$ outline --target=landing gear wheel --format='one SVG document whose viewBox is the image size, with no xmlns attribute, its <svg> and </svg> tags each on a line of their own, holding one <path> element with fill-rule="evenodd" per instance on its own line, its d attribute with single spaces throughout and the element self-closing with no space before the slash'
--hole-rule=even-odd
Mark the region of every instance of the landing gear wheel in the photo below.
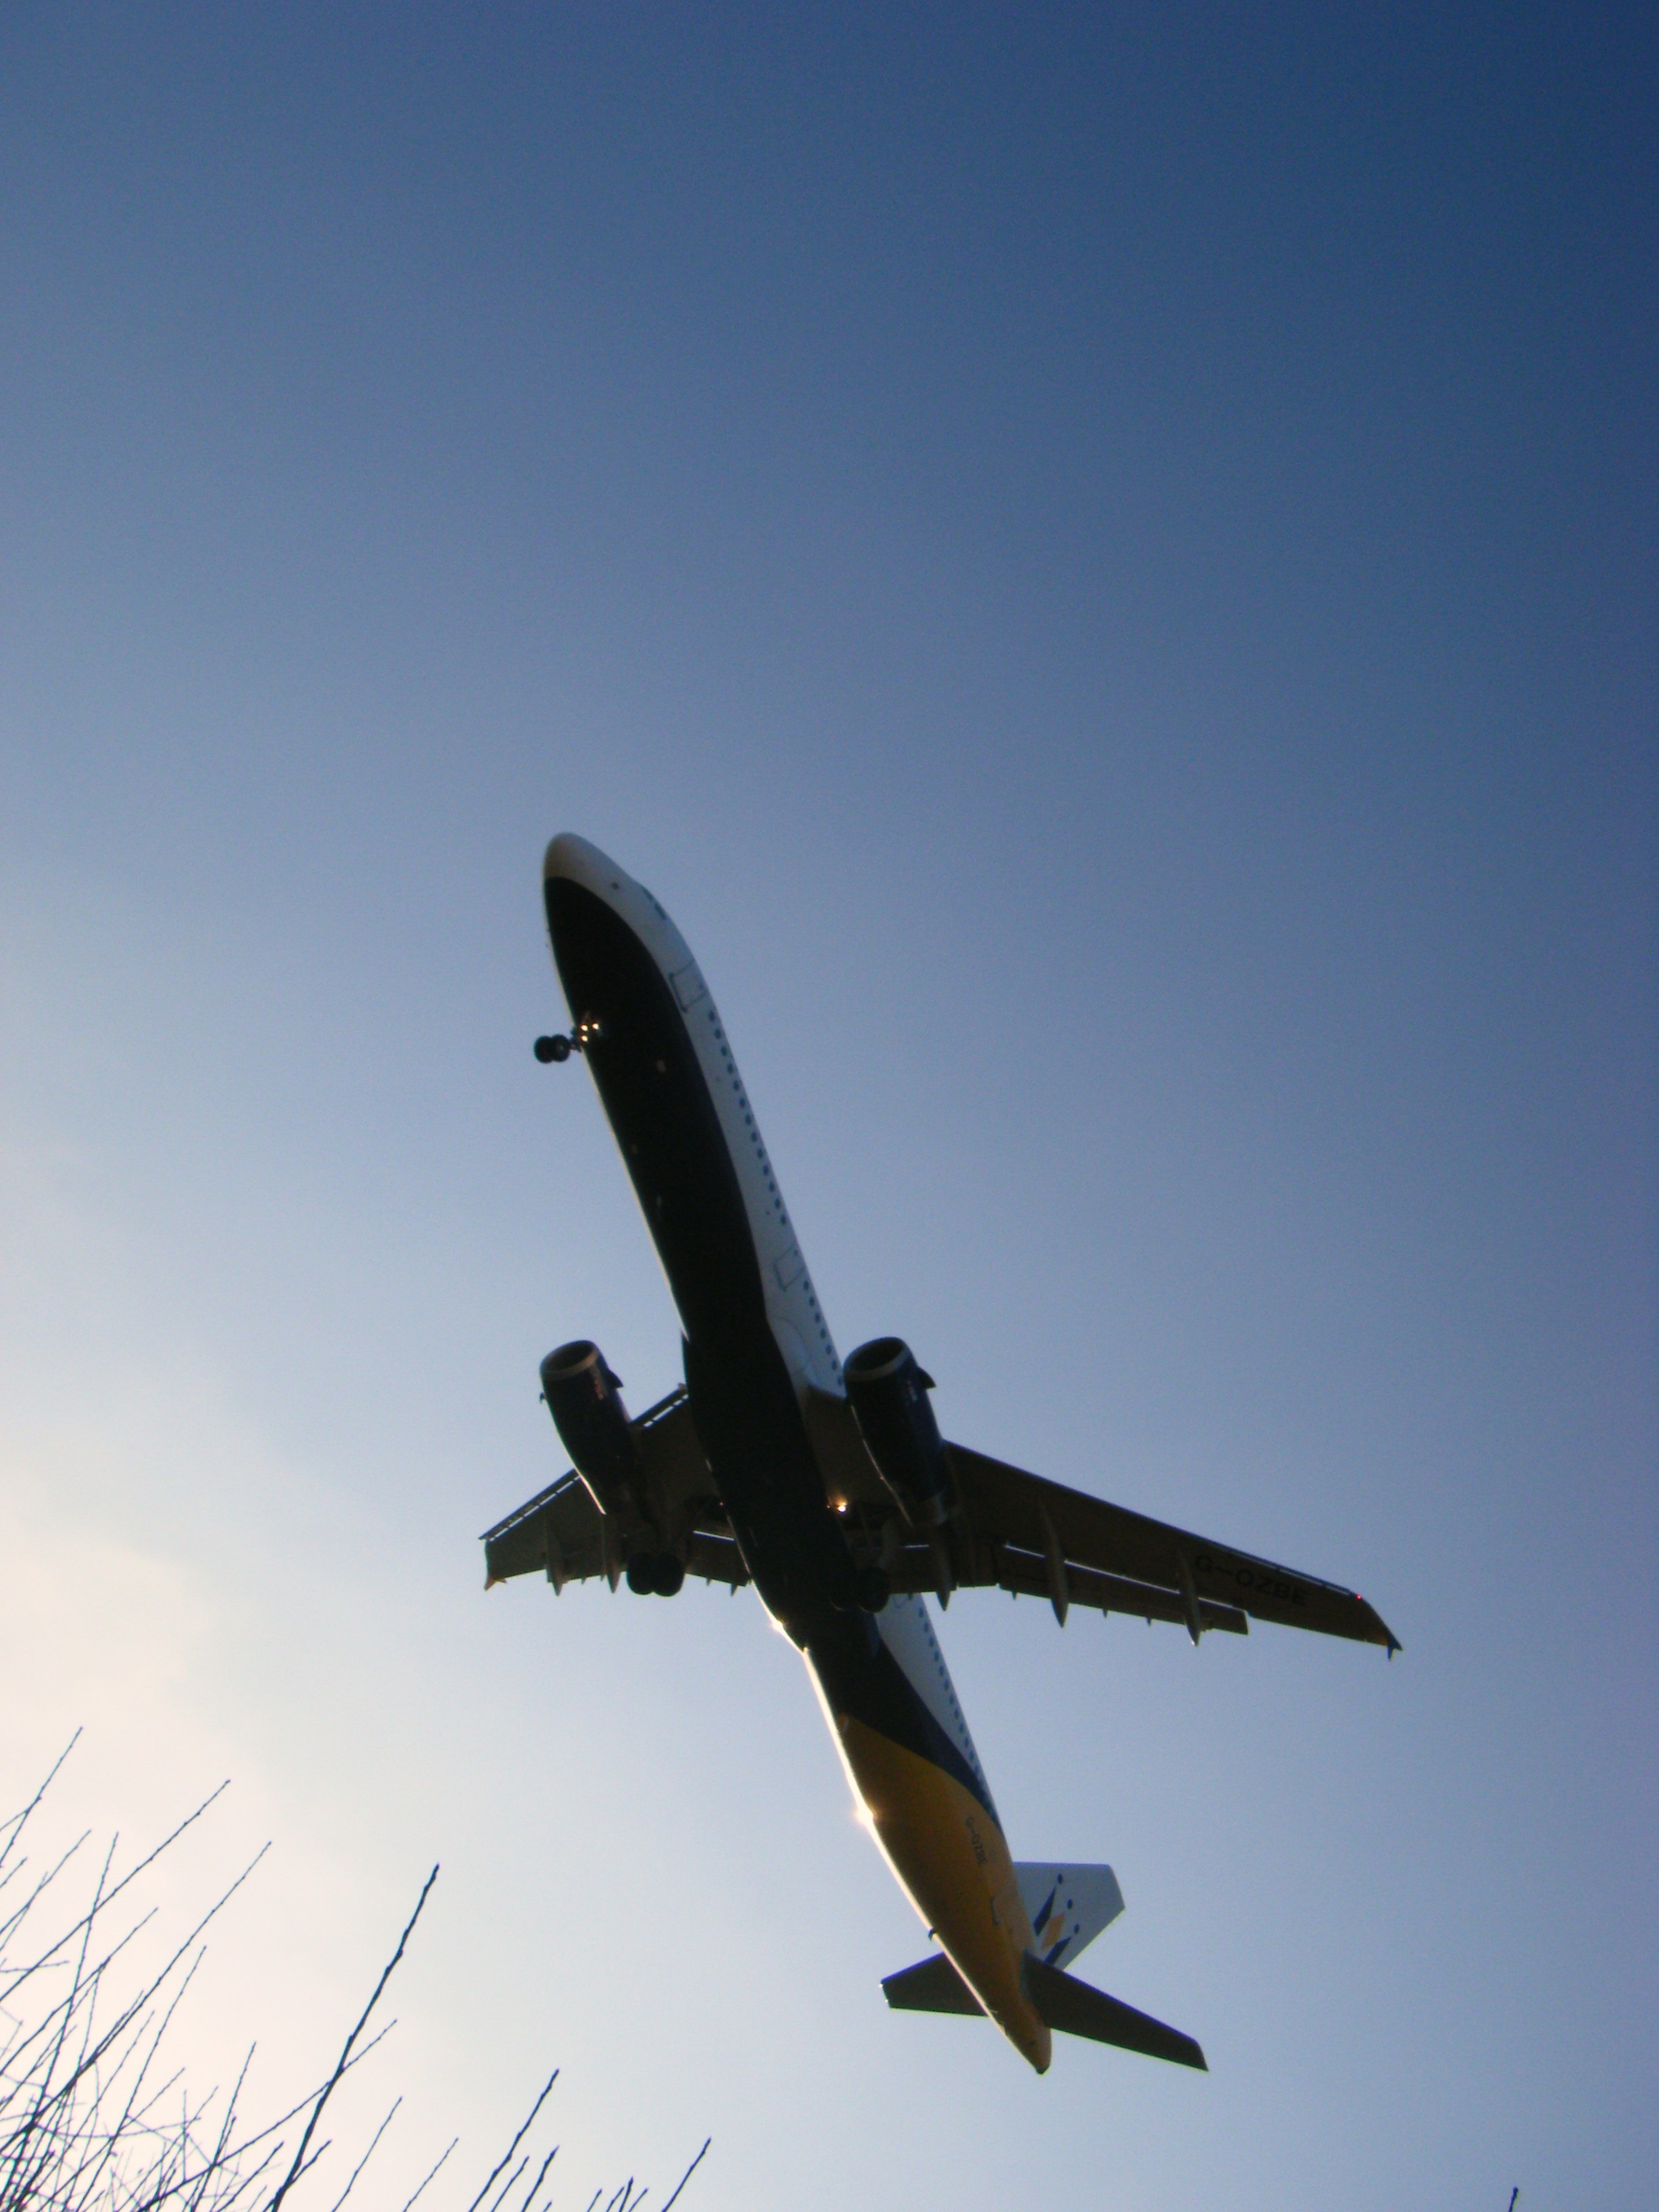
<svg viewBox="0 0 1659 2212">
<path fill-rule="evenodd" d="M 637 1553 L 629 1559 L 626 1570 L 626 1580 L 630 1591 L 637 1595 L 652 1595 L 657 1588 L 656 1572 L 657 1562 L 655 1555 L 645 1553 Z"/>
<path fill-rule="evenodd" d="M 653 1589 L 658 1595 L 671 1598 L 678 1594 L 684 1582 L 686 1568 L 673 1553 L 665 1553 L 657 1556 L 654 1561 Z"/>
<path fill-rule="evenodd" d="M 572 1047 L 570 1040 L 564 1036 L 543 1036 L 535 1040 L 533 1049 L 535 1059 L 543 1064 L 563 1062 L 570 1056 Z"/>
<path fill-rule="evenodd" d="M 884 1609 L 891 1594 L 890 1580 L 886 1571 L 878 1565 L 872 1565 L 859 1569 L 855 1575 L 854 1587 L 857 1608 L 869 1614 L 878 1614 Z"/>
</svg>

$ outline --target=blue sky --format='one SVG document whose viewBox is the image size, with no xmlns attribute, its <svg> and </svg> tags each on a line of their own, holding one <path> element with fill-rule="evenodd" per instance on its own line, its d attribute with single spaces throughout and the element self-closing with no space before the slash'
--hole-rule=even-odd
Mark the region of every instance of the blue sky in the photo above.
<svg viewBox="0 0 1659 2212">
<path fill-rule="evenodd" d="M 575 2173 L 671 2172 L 714 2130 L 703 2202 L 1005 2204 L 1066 2191 L 1124 2207 L 1462 2204 L 1646 2203 L 1655 2156 L 1655 653 L 1652 25 L 1638 9 L 298 8 L 10 9 L 0 30 L 0 704 L 6 1288 L 0 1764 L 12 1796 L 84 1722 L 64 1814 L 138 1830 L 232 1772 L 222 1846 L 276 1838 L 201 2013 L 203 2058 L 257 2025 L 275 2085 L 331 2042 L 434 1857 L 447 1869 L 402 1995 L 407 2166 L 459 2125 L 481 2152 L 558 2059 Z M 594 1334 L 642 1407 L 677 1379 L 675 1318 L 590 1086 L 528 1053 L 559 1011 L 537 907 L 540 848 L 565 826 L 605 845 L 665 902 L 709 974 L 841 1347 L 898 1329 L 935 1376 L 947 1433 L 1366 1591 L 1405 1643 L 1397 1662 L 1261 1632 L 1241 1646 L 963 1599 L 941 1632 L 1016 1851 L 1112 1859 L 1129 1909 L 1089 1960 L 1095 1979 L 1204 2040 L 1207 2080 L 1071 2045 L 1043 2081 L 966 2023 L 890 2018 L 876 1984 L 926 1944 L 860 1830 L 799 1663 L 750 1601 L 480 1590 L 477 1532 L 559 1471 L 535 1368 L 554 1342 Z"/>
</svg>

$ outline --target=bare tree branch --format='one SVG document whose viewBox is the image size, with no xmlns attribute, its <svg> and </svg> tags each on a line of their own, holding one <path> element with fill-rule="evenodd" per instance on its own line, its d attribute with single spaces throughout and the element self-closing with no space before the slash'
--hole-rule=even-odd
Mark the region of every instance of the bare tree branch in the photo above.
<svg viewBox="0 0 1659 2212">
<path fill-rule="evenodd" d="M 673 2193 L 662 2208 L 662 2212 L 671 2212 L 671 2208 L 678 2197 L 710 2147 L 712 2141 L 710 2136 L 705 2142 L 691 2162 Z"/>
<path fill-rule="evenodd" d="M 410 2197 L 405 2202 L 401 2212 L 410 2212 L 456 2148 L 459 2138 L 454 2137 Z"/>
<path fill-rule="evenodd" d="M 409 1944 L 439 1874 L 432 1869 L 393 1953 L 325 2080 L 270 2124 L 251 2130 L 242 2118 L 254 2050 L 250 2046 L 228 2090 L 195 2097 L 169 2054 L 181 2007 L 204 1966 L 204 1935 L 265 1856 L 262 1849 L 198 1918 L 181 1942 L 152 1945 L 157 1915 L 134 1887 L 222 1795 L 223 1784 L 120 1876 L 114 1875 L 119 1836 L 93 1864 L 82 1856 L 90 1832 L 38 1868 L 22 1844 L 78 1733 L 23 1808 L 0 1825 L 0 2212 L 283 2212 L 284 2201 L 314 2170 L 332 2146 L 319 2127 L 336 2089 L 379 2048 L 395 2021 L 369 2033 L 370 2022 Z M 551 2212 L 544 2189 L 559 2150 L 556 2142 L 541 2156 L 526 2145 L 559 2075 L 556 2068 L 465 2212 Z M 328 2212 L 343 2212 L 404 2101 L 397 2098 L 380 2121 Z M 640 2212 L 648 2193 L 631 2177 L 608 2197 L 605 2212 Z M 401 2209 L 413 2212 L 458 2148 L 453 2137 Z M 662 2211 L 675 2204 L 710 2145 L 706 2142 Z M 586 2210 L 595 2212 L 606 2193 L 599 2189 Z M 290 2155 L 291 2130 L 304 2118 Z"/>
<path fill-rule="evenodd" d="M 529 2114 L 501 2158 L 465 2211 L 478 2212 L 478 2208 L 500 2174 L 511 2160 L 533 2123 L 558 2076 L 559 2069 L 556 2068 L 532 2106 Z"/>
<path fill-rule="evenodd" d="M 267 2212 L 277 2212 L 285 2197 L 303 2170 L 306 2150 L 323 2112 L 349 2064 L 353 2047 L 373 2012 L 390 1978 L 402 1959 L 407 1943 L 438 1875 L 439 1867 L 435 1864 L 422 1887 L 413 1912 L 362 2014 L 348 2037 L 333 2073 L 319 2092 L 289 2172 L 273 2196 Z"/>
</svg>

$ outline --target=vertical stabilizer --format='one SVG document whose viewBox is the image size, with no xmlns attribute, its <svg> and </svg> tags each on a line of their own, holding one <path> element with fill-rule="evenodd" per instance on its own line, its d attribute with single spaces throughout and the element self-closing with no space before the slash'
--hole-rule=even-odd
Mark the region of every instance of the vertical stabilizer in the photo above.
<svg viewBox="0 0 1659 2212">
<path fill-rule="evenodd" d="M 1017 1863 L 1013 1870 L 1035 1934 L 1036 1955 L 1048 1966 L 1069 1967 L 1085 1948 L 1124 1910 L 1124 1901 L 1111 1866 L 1046 1862 Z"/>
</svg>

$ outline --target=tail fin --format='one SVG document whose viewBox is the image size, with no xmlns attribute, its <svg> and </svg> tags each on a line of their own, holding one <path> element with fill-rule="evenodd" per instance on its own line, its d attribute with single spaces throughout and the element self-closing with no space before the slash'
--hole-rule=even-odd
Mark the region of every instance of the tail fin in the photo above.
<svg viewBox="0 0 1659 2212">
<path fill-rule="evenodd" d="M 1125 1908 L 1115 1875 L 1109 1865 L 1072 1864 L 1047 1861 L 1015 1863 L 1014 1873 L 1035 1935 L 1036 1953 L 1045 1964 L 1054 1966 L 1073 1965 L 1082 1952 Z"/>
<path fill-rule="evenodd" d="M 1029 1954 L 1022 1969 L 1025 1992 L 1034 2008 L 1050 2028 L 1207 2071 L 1203 2051 L 1195 2039 L 1144 2014 Z"/>
</svg>

